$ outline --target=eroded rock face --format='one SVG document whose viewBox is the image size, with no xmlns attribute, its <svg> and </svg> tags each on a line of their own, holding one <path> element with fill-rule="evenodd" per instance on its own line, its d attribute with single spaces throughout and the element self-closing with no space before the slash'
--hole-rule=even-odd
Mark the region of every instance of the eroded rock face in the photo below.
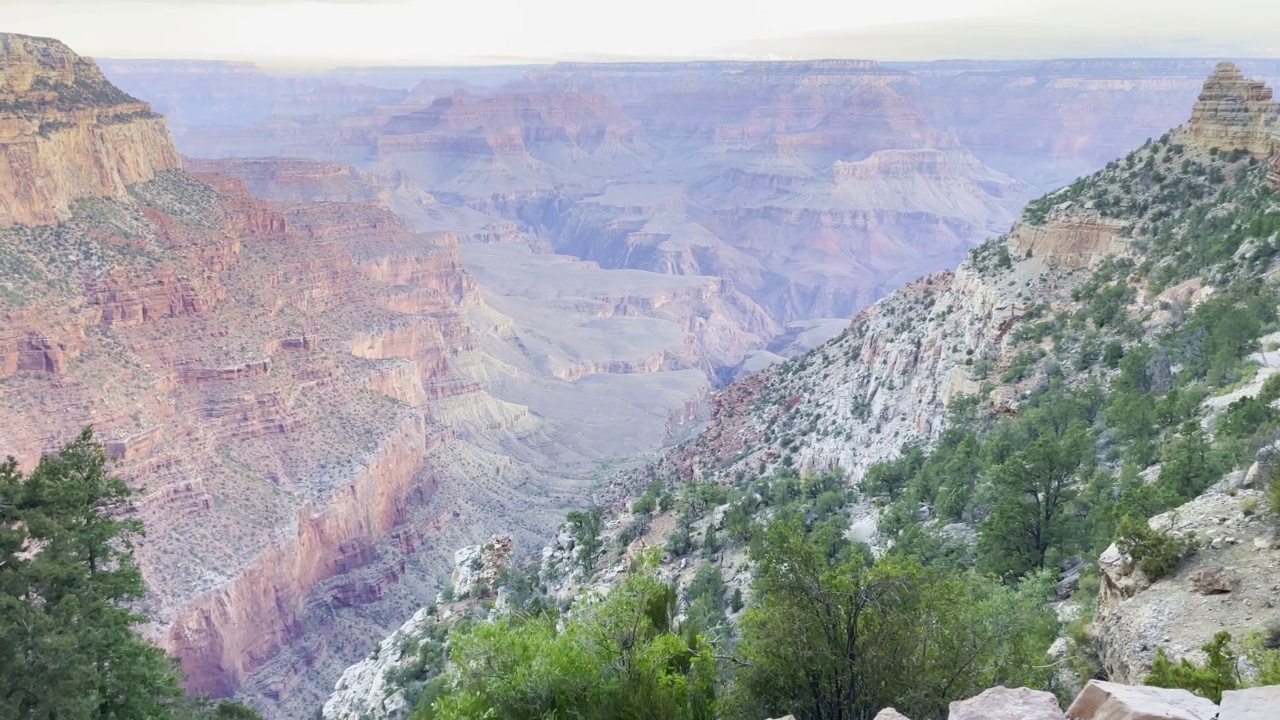
<svg viewBox="0 0 1280 720">
<path fill-rule="evenodd" d="M 1248 80 L 1232 62 L 1218 63 L 1212 76 L 1206 80 L 1186 130 L 1186 137 L 1192 142 L 1204 147 L 1228 151 L 1241 149 L 1263 158 L 1269 158 L 1275 149 L 1274 133 L 1280 125 L 1280 106 L 1274 101 L 1272 90 L 1264 82 Z"/>
<path fill-rule="evenodd" d="M 950 703 L 948 720 L 1063 720 L 1064 716 L 1056 697 L 1051 693 L 1022 688 L 1011 689 L 1001 686 L 987 690 L 971 699 Z"/>
<path fill-rule="evenodd" d="M 151 180 L 155 174 L 180 167 L 180 160 L 161 117 L 151 112 L 150 106 L 123 93 L 109 83 L 91 60 L 81 58 L 59 41 L 3 33 L 0 37 L 0 170 L 0 226 L 49 224 L 70 218 L 72 202 L 83 197 L 122 197 L 130 184 Z"/>
<path fill-rule="evenodd" d="M 461 266 L 456 238 L 419 234 L 384 207 L 366 202 L 267 202 L 248 195 L 243 183 L 207 164 L 198 178 L 175 170 L 177 159 L 159 118 L 131 116 L 139 107 L 58 42 L 3 36 L 0 92 L 8 93 L 9 161 L 25 148 L 42 152 L 65 140 L 65 155 L 42 156 L 38 167 L 7 165 L 36 175 L 0 174 L 0 194 L 41 215 L 16 219 L 51 225 L 0 228 L 0 249 L 24 271 L 6 279 L 0 330 L 0 445 L 25 468 L 91 424 L 129 481 L 143 488 L 137 506 L 149 533 L 137 550 L 148 589 L 149 636 L 181 658 L 192 690 L 224 695 L 235 691 L 296 717 L 381 628 L 408 616 L 447 567 L 422 550 L 444 535 L 449 547 L 478 539 L 479 528 L 517 502 L 522 512 L 509 531 L 531 537 L 559 517 L 556 509 L 536 499 L 552 496 L 524 466 L 458 437 L 481 425 L 496 435 L 529 423 L 528 414 L 488 396 L 459 372 L 478 350 L 460 313 L 477 299 L 474 282 Z M 342 183 L 325 168 L 293 168 L 287 162 L 263 175 Z M 334 623 L 331 618 L 360 605 L 363 623 Z M 516 500 L 511 488 L 530 482 L 530 499 Z"/>
<path fill-rule="evenodd" d="M 459 596 L 466 596 L 481 587 L 486 594 L 495 590 L 497 581 L 502 571 L 508 566 L 513 548 L 513 539 L 508 536 L 494 536 L 484 544 L 468 546 L 457 551 L 454 556 L 454 569 L 451 580 L 454 593 Z"/>
<path fill-rule="evenodd" d="M 1211 701 L 1192 694 L 1185 690 L 1123 685 L 1092 679 L 1071 705 L 1066 714 L 1067 720 L 1215 720 L 1218 716 L 1218 707 Z"/>
<path fill-rule="evenodd" d="M 1216 487 L 1195 500 L 1151 520 L 1153 529 L 1196 537 L 1200 549 L 1181 563 L 1172 575 L 1152 582 L 1113 546 L 1099 559 L 1102 581 L 1092 632 L 1102 665 L 1110 678 L 1118 682 L 1139 683 L 1149 672 L 1157 649 L 1164 648 L 1174 660 L 1185 657 L 1199 663 L 1203 658 L 1201 647 L 1211 641 L 1216 632 L 1224 630 L 1241 639 L 1280 620 L 1280 610 L 1274 603 L 1275 571 L 1278 561 L 1270 519 L 1255 513 L 1248 508 L 1266 503 L 1260 491 L 1247 488 L 1225 492 Z"/>
</svg>

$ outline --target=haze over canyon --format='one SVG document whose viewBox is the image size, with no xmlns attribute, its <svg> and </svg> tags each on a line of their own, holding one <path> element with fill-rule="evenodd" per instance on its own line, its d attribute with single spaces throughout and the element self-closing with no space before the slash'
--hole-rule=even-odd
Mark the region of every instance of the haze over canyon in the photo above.
<svg viewBox="0 0 1280 720">
<path fill-rule="evenodd" d="M 562 64 L 447 68 L 350 68 L 290 74 L 234 62 L 85 59 L 55 40 L 3 34 L 0 49 L 0 449 L 28 469 L 86 425 L 94 426 L 139 496 L 148 533 L 137 549 L 147 586 L 148 637 L 181 658 L 191 690 L 246 699 L 272 717 L 306 717 L 324 702 L 341 672 L 433 597 L 453 570 L 453 551 L 501 533 L 527 554 L 543 546 L 569 510 L 590 504 L 606 477 L 698 432 L 709 418 L 714 390 L 840 336 L 858 314 L 912 280 L 956 267 L 977 244 L 1007 232 L 1028 201 L 1094 171 L 1184 121 L 1215 62 L 1191 59 L 880 62 L 857 60 Z M 1244 75 L 1280 82 L 1280 60 L 1242 60 Z"/>
</svg>

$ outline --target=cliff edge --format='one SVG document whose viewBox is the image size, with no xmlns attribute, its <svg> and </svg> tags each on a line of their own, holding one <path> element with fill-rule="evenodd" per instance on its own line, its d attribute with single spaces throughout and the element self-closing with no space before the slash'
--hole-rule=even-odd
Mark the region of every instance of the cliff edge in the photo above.
<svg viewBox="0 0 1280 720">
<path fill-rule="evenodd" d="M 151 180 L 160 172 L 181 168 L 180 159 L 161 118 L 150 107 L 111 85 L 92 60 L 79 57 L 63 43 L 50 39 L 0 33 L 0 227 L 48 225 L 71 218 L 71 206 L 78 198 L 123 196 L 128 185 Z"/>
</svg>

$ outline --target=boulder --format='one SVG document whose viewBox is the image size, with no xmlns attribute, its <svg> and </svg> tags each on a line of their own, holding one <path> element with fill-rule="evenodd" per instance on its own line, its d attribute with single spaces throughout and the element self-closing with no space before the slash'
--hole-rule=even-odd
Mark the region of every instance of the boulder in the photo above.
<svg viewBox="0 0 1280 720">
<path fill-rule="evenodd" d="M 1240 589 L 1240 580 L 1233 571 L 1220 565 L 1216 565 L 1201 569 L 1188 576 L 1188 580 L 1191 584 L 1195 592 L 1204 595 L 1225 594 Z"/>
<path fill-rule="evenodd" d="M 1067 720 L 1215 720 L 1218 714 L 1218 707 L 1211 701 L 1194 695 L 1186 690 L 1124 685 L 1102 681 L 1092 680 L 1077 697 L 1066 713 Z"/>
<path fill-rule="evenodd" d="M 1280 717 L 1280 684 L 1236 691 L 1224 691 L 1218 720 L 1275 720 Z"/>
<path fill-rule="evenodd" d="M 904 716 L 893 708 L 885 708 L 875 716 L 874 720 L 910 720 Z"/>
<path fill-rule="evenodd" d="M 999 685 L 967 700 L 952 702 L 949 709 L 949 720 L 1064 720 L 1064 716 L 1056 697 L 1051 693 L 1022 688 L 1010 689 Z"/>
</svg>

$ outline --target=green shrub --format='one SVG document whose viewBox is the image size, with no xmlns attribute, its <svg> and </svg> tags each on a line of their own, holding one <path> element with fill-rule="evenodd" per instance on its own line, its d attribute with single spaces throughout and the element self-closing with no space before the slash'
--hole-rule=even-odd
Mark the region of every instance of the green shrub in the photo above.
<svg viewBox="0 0 1280 720">
<path fill-rule="evenodd" d="M 1116 546 L 1124 553 L 1132 558 L 1147 577 L 1153 581 L 1163 578 L 1175 570 L 1181 559 L 1199 547 L 1193 536 L 1180 537 L 1166 531 L 1156 531 L 1151 529 L 1146 521 L 1129 515 L 1124 517 L 1118 524 L 1116 530 Z"/>
<path fill-rule="evenodd" d="M 1144 680 L 1144 684 L 1164 688 L 1182 688 L 1220 704 L 1223 691 L 1237 689 L 1240 685 L 1237 670 L 1237 656 L 1230 647 L 1231 635 L 1226 631 L 1215 634 L 1214 640 L 1202 647 L 1207 656 L 1204 666 L 1196 666 L 1184 658 L 1175 664 L 1168 657 L 1164 649 L 1159 649 L 1150 674 Z"/>
</svg>

